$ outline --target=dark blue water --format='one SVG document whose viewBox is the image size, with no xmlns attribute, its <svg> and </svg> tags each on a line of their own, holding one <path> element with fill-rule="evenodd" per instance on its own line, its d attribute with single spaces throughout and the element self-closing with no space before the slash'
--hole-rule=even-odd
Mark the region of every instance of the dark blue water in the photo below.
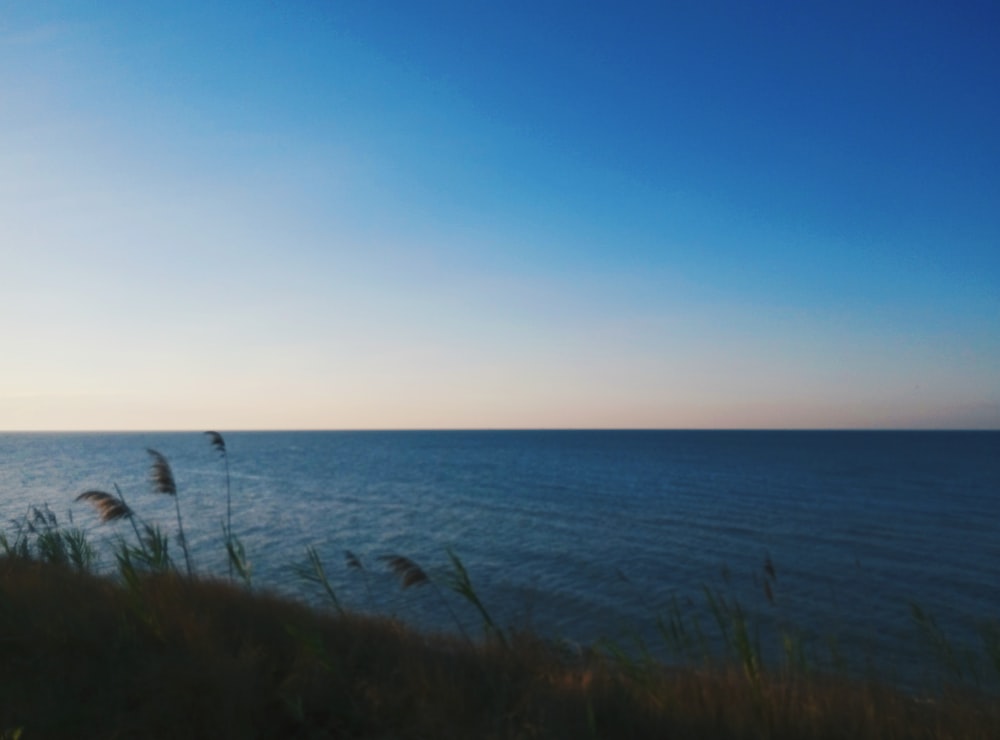
<svg viewBox="0 0 1000 740">
<path fill-rule="evenodd" d="M 855 667 L 875 662 L 882 673 L 906 685 L 930 673 L 932 645 L 910 615 L 914 601 L 933 616 L 957 651 L 966 648 L 984 658 L 977 631 L 986 620 L 1000 620 L 1000 433 L 992 432 L 463 431 L 459 432 L 301 432 L 226 434 L 232 472 L 235 529 L 248 549 L 256 584 L 317 601 L 321 595 L 293 575 L 290 565 L 303 562 L 306 546 L 316 547 L 342 600 L 351 607 L 393 613 L 427 628 L 456 629 L 433 588 L 400 590 L 378 556 L 405 554 L 436 576 L 448 570 L 447 548 L 455 548 L 496 621 L 584 644 L 606 637 L 631 646 L 639 638 L 655 653 L 670 653 L 655 631 L 655 617 L 679 608 L 711 633 L 715 624 L 706 604 L 705 587 L 736 601 L 760 631 L 763 648 L 777 650 L 781 634 L 802 634 L 816 664 L 842 657 Z M 174 527 L 173 501 L 149 491 L 147 446 L 160 450 L 172 463 L 197 568 L 206 572 L 226 572 L 220 532 L 225 509 L 224 466 L 202 434 L 0 434 L 0 515 L 5 521 L 22 516 L 29 504 L 48 504 L 59 517 L 90 529 L 97 542 L 130 533 L 126 524 L 100 525 L 85 505 L 71 502 L 84 489 L 118 486 L 143 517 Z M 452 602 L 467 631 L 478 630 L 475 611 Z M 360 557 L 368 572 L 345 568 L 345 549 Z M 763 571 L 768 557 L 776 568 L 773 582 Z"/>
</svg>

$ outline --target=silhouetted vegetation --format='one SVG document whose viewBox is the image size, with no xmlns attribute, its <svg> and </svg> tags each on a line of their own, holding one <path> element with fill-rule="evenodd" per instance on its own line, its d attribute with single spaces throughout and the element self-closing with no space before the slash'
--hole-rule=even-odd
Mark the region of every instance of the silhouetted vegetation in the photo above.
<svg viewBox="0 0 1000 740">
<path fill-rule="evenodd" d="M 627 651 L 609 642 L 578 651 L 529 632 L 506 630 L 495 622 L 458 555 L 448 551 L 449 568 L 439 582 L 411 558 L 394 553 L 380 559 L 403 588 L 433 588 L 458 627 L 458 634 L 430 634 L 410 628 L 398 619 L 353 611 L 338 596 L 314 548 L 296 572 L 326 594 L 332 609 L 319 609 L 253 589 L 244 549 L 232 531 L 228 476 L 223 542 L 229 561 L 228 579 L 199 574 L 186 548 L 176 482 L 166 458 L 151 449 L 153 490 L 175 497 L 178 530 L 172 535 L 143 521 L 119 491 L 86 490 L 76 498 L 92 506 L 102 523 L 131 522 L 115 543 L 115 572 L 95 573 L 96 555 L 83 529 L 61 526 L 49 508 L 31 508 L 0 541 L 0 738 L 72 737 L 605 738 L 995 738 L 1000 722 L 1000 700 L 980 678 L 988 669 L 1000 676 L 1000 627 L 984 622 L 982 659 L 974 661 L 954 647 L 931 616 L 913 604 L 914 625 L 941 660 L 944 679 L 935 693 L 918 695 L 809 664 L 792 632 L 786 633 L 782 658 L 767 662 L 756 629 L 737 602 L 708 587 L 704 592 L 710 624 L 678 606 L 656 616 L 658 633 L 678 661 L 668 666 L 641 649 Z M 469 636 L 454 609 L 462 604 L 482 621 L 482 636 Z M 768 557 L 762 568 L 762 586 L 772 599 L 776 569 Z M 344 566 L 366 577 L 367 568 L 356 554 L 347 551 Z M 171 540 L 181 548 L 185 568 L 178 568 L 171 553 Z M 225 457 L 223 437 L 212 432 L 211 446 Z M 962 681 L 970 665 L 976 665 L 976 682 Z"/>
</svg>

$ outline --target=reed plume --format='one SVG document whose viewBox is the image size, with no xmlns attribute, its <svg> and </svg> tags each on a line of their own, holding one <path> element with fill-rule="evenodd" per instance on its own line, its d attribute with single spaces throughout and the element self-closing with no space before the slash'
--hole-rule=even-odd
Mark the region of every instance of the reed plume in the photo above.
<svg viewBox="0 0 1000 740">
<path fill-rule="evenodd" d="M 210 443 L 221 455 L 225 456 L 226 452 L 226 446 L 223 437 L 218 432 L 212 431 L 207 431 L 203 433 L 210 438 Z"/>
<path fill-rule="evenodd" d="M 374 597 L 368 575 L 368 571 L 359 556 L 349 550 L 344 551 L 345 562 L 348 569 L 360 571 L 364 582 L 365 589 L 367 594 L 369 606 L 372 611 L 376 609 Z"/>
<path fill-rule="evenodd" d="M 407 557 L 400 555 L 389 555 L 382 556 L 378 559 L 385 562 L 400 581 L 401 587 L 404 589 L 414 586 L 430 583 L 430 578 L 422 568 L 416 563 Z"/>
<path fill-rule="evenodd" d="M 105 523 L 124 518 L 129 518 L 133 516 L 133 512 L 123 501 L 109 493 L 99 490 L 88 490 L 78 495 L 74 500 L 79 501 L 87 501 L 93 506 L 100 520 Z"/>
<path fill-rule="evenodd" d="M 438 586 L 416 562 L 399 554 L 382 556 L 377 559 L 386 563 L 395 576 L 399 579 L 402 589 L 406 589 L 412 586 L 430 585 L 436 593 L 442 604 L 450 615 L 464 638 L 471 643 L 471 640 L 461 621 Z"/>
<path fill-rule="evenodd" d="M 350 550 L 345 550 L 345 561 L 348 568 L 361 570 L 365 570 L 363 565 L 359 558 Z"/>
<path fill-rule="evenodd" d="M 241 573 L 245 573 L 246 565 L 245 556 L 241 558 L 242 552 L 242 545 L 233 541 L 231 522 L 231 485 L 227 449 L 224 439 L 221 434 L 215 431 L 207 431 L 203 433 L 209 437 L 210 445 L 219 453 L 225 464 L 226 482 L 226 511 L 225 534 L 226 546 L 228 558 L 229 577 L 232 581 L 234 561 Z"/>
<path fill-rule="evenodd" d="M 165 457 L 157 451 L 151 448 L 147 448 L 147 452 L 153 459 L 150 476 L 154 492 L 170 495 L 174 498 L 178 525 L 178 540 L 184 554 L 186 567 L 189 577 L 193 572 L 190 557 L 183 528 L 176 483 L 171 467 Z"/>
<path fill-rule="evenodd" d="M 177 493 L 176 483 L 170 466 L 164 455 L 153 449 L 147 447 L 147 452 L 153 459 L 150 474 L 151 481 L 155 492 L 170 495 L 176 497 Z"/>
</svg>

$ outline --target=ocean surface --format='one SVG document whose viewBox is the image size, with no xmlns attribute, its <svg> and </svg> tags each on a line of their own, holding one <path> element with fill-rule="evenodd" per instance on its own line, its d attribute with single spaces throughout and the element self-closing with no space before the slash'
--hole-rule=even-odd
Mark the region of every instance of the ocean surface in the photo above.
<svg viewBox="0 0 1000 740">
<path fill-rule="evenodd" d="M 656 625 L 679 615 L 719 650 L 721 641 L 706 591 L 741 609 L 768 656 L 778 659 L 785 636 L 793 636 L 816 666 L 842 664 L 852 671 L 869 671 L 907 686 L 930 680 L 942 666 L 933 654 L 951 651 L 965 680 L 979 670 L 990 681 L 979 631 L 1000 619 L 1000 432 L 456 431 L 452 432 L 225 432 L 232 481 L 233 525 L 252 562 L 254 584 L 322 605 L 323 593 L 296 575 L 294 565 L 306 563 L 306 547 L 315 547 L 341 600 L 348 608 L 392 614 L 426 629 L 458 630 L 444 597 L 467 632 L 478 633 L 477 613 L 453 594 L 426 586 L 402 590 L 380 556 L 404 555 L 438 578 L 449 570 L 448 547 L 460 557 L 484 603 L 499 624 L 583 646 L 605 639 L 631 652 L 646 650 L 669 660 L 674 654 Z M 0 434 L 0 517 L 9 535 L 31 506 L 48 506 L 61 523 L 83 527 L 104 550 L 104 567 L 112 568 L 109 542 L 132 533 L 128 523 L 100 524 L 88 506 L 73 499 L 86 489 L 120 490 L 139 515 L 173 533 L 176 524 L 173 500 L 150 489 L 148 447 L 163 453 L 172 465 L 195 567 L 201 573 L 226 574 L 221 527 L 225 517 L 225 464 L 204 435 L 194 433 Z M 932 616 L 948 647 L 913 618 L 913 603 Z M 347 568 L 345 550 L 358 556 L 365 570 Z"/>
</svg>

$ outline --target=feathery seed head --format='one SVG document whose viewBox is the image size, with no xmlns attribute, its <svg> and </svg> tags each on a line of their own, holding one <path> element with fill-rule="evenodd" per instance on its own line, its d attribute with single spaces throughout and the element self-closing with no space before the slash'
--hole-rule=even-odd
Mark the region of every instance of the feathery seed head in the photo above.
<svg viewBox="0 0 1000 740">
<path fill-rule="evenodd" d="M 162 454 L 148 447 L 147 451 L 153 459 L 150 476 L 154 491 L 160 493 L 176 496 L 177 492 L 176 485 L 172 471 L 168 462 Z"/>
<path fill-rule="evenodd" d="M 212 447 L 218 451 L 222 456 L 226 456 L 226 446 L 222 435 L 214 431 L 207 431 L 203 433 L 208 436 Z"/>
<path fill-rule="evenodd" d="M 108 522 L 132 516 L 133 512 L 121 499 L 109 493 L 98 490 L 88 490 L 77 496 L 76 501 L 87 501 L 93 506 L 102 522 Z"/>
<path fill-rule="evenodd" d="M 400 555 L 389 555 L 378 558 L 387 563 L 389 567 L 399 579 L 403 589 L 413 586 L 429 583 L 430 579 L 420 566 L 410 559 Z"/>
</svg>

